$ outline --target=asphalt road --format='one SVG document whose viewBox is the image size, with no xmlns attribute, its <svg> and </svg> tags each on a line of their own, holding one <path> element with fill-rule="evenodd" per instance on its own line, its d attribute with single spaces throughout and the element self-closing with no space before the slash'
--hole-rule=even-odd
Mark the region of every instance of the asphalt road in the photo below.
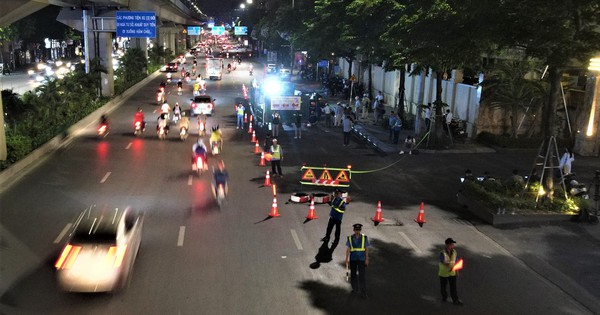
<svg viewBox="0 0 600 315">
<path fill-rule="evenodd" d="M 32 79 L 30 76 L 23 72 L 14 72 L 9 75 L 0 75 L 0 90 L 10 89 L 15 93 L 23 95 L 26 91 L 30 91 L 42 84 Z"/>
<path fill-rule="evenodd" d="M 6 267 L 2 271 L 2 279 L 11 279 L 11 285 L 0 297 L 0 312 L 4 314 L 434 314 L 589 314 L 594 313 L 571 294 L 545 277 L 457 213 L 457 206 L 451 203 L 458 188 L 456 178 L 446 174 L 461 174 L 468 165 L 489 163 L 491 168 L 509 167 L 521 161 L 505 161 L 498 155 L 432 155 L 380 157 L 359 142 L 343 148 L 341 131 L 315 127 L 304 130 L 302 139 L 293 139 L 293 131 L 287 127 L 280 138 L 284 151 L 283 178 L 272 178 L 278 187 L 278 207 L 281 217 L 268 219 L 273 199 L 271 188 L 261 187 L 267 167 L 259 167 L 248 132 L 236 130 L 233 104 L 242 97 L 241 84 L 250 81 L 245 62 L 235 71 L 225 75 L 222 81 L 208 81 L 208 94 L 217 99 L 217 113 L 207 124 L 219 124 L 224 131 L 225 142 L 222 157 L 230 173 L 229 196 L 223 208 L 218 209 L 210 191 L 210 174 L 198 176 L 191 171 L 190 160 L 193 135 L 183 144 L 173 132 L 162 142 L 155 135 L 155 95 L 160 79 L 155 80 L 111 114 L 112 132 L 102 141 L 95 137 L 95 126 L 89 126 L 87 135 L 75 140 L 66 148 L 49 156 L 44 163 L 32 170 L 0 195 L 0 215 L 4 247 L 10 247 L 12 255 L 2 258 L 1 266 L 13 261 L 8 276 Z M 131 284 L 127 290 L 118 294 L 72 294 L 58 291 L 54 277 L 53 264 L 65 240 L 61 233 L 83 209 L 91 205 L 102 207 L 132 207 L 146 214 L 142 242 Z M 300 165 L 306 165 L 353 166 L 353 170 L 373 170 L 352 178 L 351 201 L 344 219 L 342 235 L 350 235 L 352 223 L 365 223 L 363 231 L 371 240 L 371 264 L 368 268 L 369 299 L 365 300 L 349 297 L 350 287 L 345 280 L 344 243 L 334 249 L 331 261 L 314 264 L 330 211 L 326 205 L 317 205 L 318 219 L 305 223 L 308 206 L 286 203 L 290 193 L 300 190 Z M 457 250 L 466 263 L 459 279 L 459 292 L 466 306 L 459 307 L 440 301 L 437 273 L 437 255 L 446 237 L 457 239 Z M 138 106 L 143 107 L 149 124 L 142 138 L 134 138 L 132 131 L 132 116 Z M 171 104 L 177 101 L 187 110 L 192 87 L 187 85 L 183 96 L 178 96 L 172 84 L 167 99 Z M 383 205 L 385 223 L 375 227 L 370 221 L 379 199 Z M 414 222 L 421 201 L 425 201 L 427 222 L 422 229 Z M 530 157 L 522 156 L 523 163 L 530 164 Z M 213 166 L 217 158 L 209 158 Z"/>
</svg>

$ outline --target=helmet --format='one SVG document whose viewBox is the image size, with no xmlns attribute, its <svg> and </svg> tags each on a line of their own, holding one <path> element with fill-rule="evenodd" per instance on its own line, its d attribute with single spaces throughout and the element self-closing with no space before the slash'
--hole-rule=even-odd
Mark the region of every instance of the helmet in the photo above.
<svg viewBox="0 0 600 315">
<path fill-rule="evenodd" d="M 198 138 L 197 143 L 199 146 L 204 146 L 203 140 L 200 138 Z"/>
<path fill-rule="evenodd" d="M 140 107 L 138 107 L 137 111 L 140 112 L 142 112 L 142 108 Z"/>
</svg>

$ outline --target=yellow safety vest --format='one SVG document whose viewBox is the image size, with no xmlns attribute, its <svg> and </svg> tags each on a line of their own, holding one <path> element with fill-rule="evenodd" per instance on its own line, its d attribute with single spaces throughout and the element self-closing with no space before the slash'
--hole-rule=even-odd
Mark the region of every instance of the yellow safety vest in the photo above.
<svg viewBox="0 0 600 315">
<path fill-rule="evenodd" d="M 333 209 L 338 212 L 344 214 L 345 211 L 341 209 L 342 205 L 345 203 L 342 198 L 341 200 L 340 198 L 341 201 L 339 205 L 335 206 L 335 204 L 332 204 Z"/>
<path fill-rule="evenodd" d="M 438 276 L 443 277 L 447 277 L 454 276 L 456 275 L 456 271 L 452 271 L 452 268 L 456 262 L 457 254 L 456 250 L 453 249 L 451 255 L 448 255 L 447 251 L 443 249 L 442 253 L 444 256 L 444 262 L 439 262 L 438 265 L 439 266 L 438 271 Z M 449 263 L 450 264 L 450 268 L 445 265 L 445 263 Z"/>
<path fill-rule="evenodd" d="M 243 106 L 239 106 L 237 110 L 237 115 L 243 115 L 244 113 L 244 108 Z"/>
<path fill-rule="evenodd" d="M 272 156 L 272 160 L 280 160 L 281 158 L 280 149 L 280 145 L 276 145 L 278 146 L 271 146 Z"/>
<path fill-rule="evenodd" d="M 350 245 L 350 251 L 353 252 L 364 252 L 365 250 L 365 235 L 361 233 L 361 246 L 357 248 L 355 248 L 353 247 L 352 238 L 354 236 L 348 236 L 348 241 Z"/>
</svg>

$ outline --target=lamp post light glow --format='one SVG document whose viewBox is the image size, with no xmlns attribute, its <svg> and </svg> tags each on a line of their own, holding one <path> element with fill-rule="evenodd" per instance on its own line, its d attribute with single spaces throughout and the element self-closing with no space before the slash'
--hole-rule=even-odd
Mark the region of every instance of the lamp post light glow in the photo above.
<svg viewBox="0 0 600 315">
<path fill-rule="evenodd" d="M 243 2 L 241 5 L 240 3 L 240 8 L 243 9 L 245 9 L 246 6 Z"/>
<path fill-rule="evenodd" d="M 247 4 L 252 4 L 253 2 L 253 0 L 247 0 L 247 2 L 246 0 Z"/>
<path fill-rule="evenodd" d="M 590 64 L 588 70 L 597 72 L 597 76 L 595 81 L 594 96 L 592 100 L 587 129 L 586 130 L 586 136 L 591 137 L 594 133 L 594 121 L 596 112 L 597 102 L 597 98 L 596 96 L 600 90 L 600 57 L 590 59 Z"/>
</svg>

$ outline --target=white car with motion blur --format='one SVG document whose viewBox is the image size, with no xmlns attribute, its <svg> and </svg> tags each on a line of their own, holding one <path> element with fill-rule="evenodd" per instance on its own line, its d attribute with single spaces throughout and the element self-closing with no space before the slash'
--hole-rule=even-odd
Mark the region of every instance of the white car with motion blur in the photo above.
<svg viewBox="0 0 600 315">
<path fill-rule="evenodd" d="M 69 240 L 54 265 L 57 270 L 57 278 L 59 286 L 66 291 L 75 292 L 117 292 L 123 289 L 128 285 L 133 269 L 133 265 L 141 243 L 141 237 L 143 222 L 143 215 L 129 208 L 121 209 L 106 209 L 102 210 L 89 208 L 80 215 L 75 223 Z"/>
</svg>

